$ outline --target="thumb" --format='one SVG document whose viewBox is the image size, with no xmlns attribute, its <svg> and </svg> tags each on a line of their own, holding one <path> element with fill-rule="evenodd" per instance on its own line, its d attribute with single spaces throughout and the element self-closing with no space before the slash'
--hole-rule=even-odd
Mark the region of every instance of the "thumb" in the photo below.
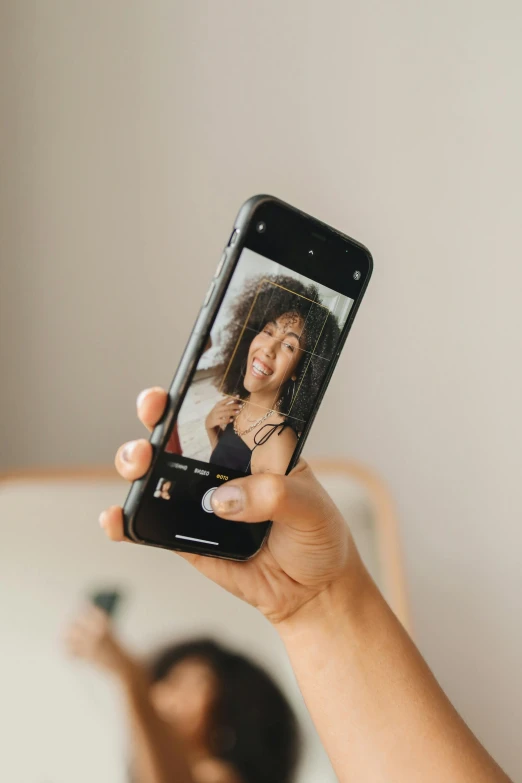
<svg viewBox="0 0 522 783">
<path fill-rule="evenodd" d="M 257 474 L 225 483 L 216 489 L 211 498 L 211 504 L 216 515 L 231 520 L 253 522 L 271 521 L 304 529 L 330 519 L 339 512 L 308 466 L 304 461 L 300 461 L 297 467 L 287 476 L 268 473 Z"/>
</svg>

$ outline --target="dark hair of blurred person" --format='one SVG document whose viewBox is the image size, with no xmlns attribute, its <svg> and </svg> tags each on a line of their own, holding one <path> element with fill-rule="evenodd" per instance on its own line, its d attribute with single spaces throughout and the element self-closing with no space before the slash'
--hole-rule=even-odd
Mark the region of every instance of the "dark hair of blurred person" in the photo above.
<svg viewBox="0 0 522 783">
<path fill-rule="evenodd" d="M 204 741 L 215 757 L 223 760 L 237 770 L 243 783 L 288 783 L 292 780 L 298 756 L 298 728 L 295 716 L 284 694 L 265 670 L 242 654 L 230 650 L 210 639 L 197 639 L 167 647 L 156 656 L 151 665 L 152 699 L 159 712 L 165 717 L 171 717 L 174 723 L 179 719 L 180 730 L 185 734 L 204 732 Z"/>
</svg>

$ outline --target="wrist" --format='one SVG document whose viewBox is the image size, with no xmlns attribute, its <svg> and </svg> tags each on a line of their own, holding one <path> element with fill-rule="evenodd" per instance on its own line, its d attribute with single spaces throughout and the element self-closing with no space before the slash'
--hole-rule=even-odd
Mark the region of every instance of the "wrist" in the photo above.
<svg viewBox="0 0 522 783">
<path fill-rule="evenodd" d="M 296 639 L 303 643 L 305 638 L 329 633 L 354 624 L 375 596 L 380 596 L 376 586 L 361 560 L 356 564 L 352 564 L 335 579 L 291 615 L 274 626 L 285 645 L 293 644 Z"/>
</svg>

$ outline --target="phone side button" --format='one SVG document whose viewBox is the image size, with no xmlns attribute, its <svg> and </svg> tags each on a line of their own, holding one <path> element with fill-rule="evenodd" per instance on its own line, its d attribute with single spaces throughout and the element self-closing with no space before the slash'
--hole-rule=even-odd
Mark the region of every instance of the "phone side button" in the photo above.
<svg viewBox="0 0 522 783">
<path fill-rule="evenodd" d="M 233 231 L 229 240 L 229 245 L 230 247 L 234 246 L 237 241 L 239 237 L 240 230 L 236 228 Z"/>
<path fill-rule="evenodd" d="M 203 307 L 207 306 L 209 302 L 215 287 L 215 283 L 216 282 L 212 281 L 207 292 L 203 303 Z"/>
<path fill-rule="evenodd" d="M 224 251 L 214 274 L 214 279 L 218 278 L 221 273 L 222 270 L 224 265 L 227 258 L 227 253 L 228 252 Z"/>
</svg>

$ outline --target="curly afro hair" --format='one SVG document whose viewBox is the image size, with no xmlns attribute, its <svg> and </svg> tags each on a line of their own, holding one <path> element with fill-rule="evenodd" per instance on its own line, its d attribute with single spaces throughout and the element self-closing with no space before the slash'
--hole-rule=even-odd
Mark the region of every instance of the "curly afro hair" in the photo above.
<svg viewBox="0 0 522 783">
<path fill-rule="evenodd" d="M 216 379 L 216 384 L 223 393 L 231 395 L 239 394 L 242 398 L 248 395 L 243 382 L 249 348 L 254 336 L 263 330 L 266 324 L 286 314 L 299 317 L 304 321 L 304 328 L 301 338 L 301 346 L 305 351 L 297 368 L 297 382 L 287 381 L 282 389 L 283 401 L 279 411 L 284 415 L 289 414 L 294 421 L 293 426 L 298 432 L 302 431 L 308 419 L 339 340 L 340 330 L 336 317 L 321 303 L 318 289 L 313 283 L 306 285 L 294 278 L 282 275 L 255 279 L 249 282 L 232 313 L 231 322 L 225 331 L 225 341 L 221 353 L 221 371 Z"/>
<path fill-rule="evenodd" d="M 153 683 L 162 680 L 181 662 L 189 660 L 201 661 L 208 665 L 218 681 L 215 701 L 209 717 L 208 742 L 215 756 L 231 764 L 245 783 L 292 783 L 300 749 L 300 733 L 296 716 L 285 695 L 267 672 L 253 661 L 242 654 L 228 649 L 221 644 L 209 638 L 199 638 L 170 646 L 159 652 L 151 663 L 150 673 Z"/>
</svg>

